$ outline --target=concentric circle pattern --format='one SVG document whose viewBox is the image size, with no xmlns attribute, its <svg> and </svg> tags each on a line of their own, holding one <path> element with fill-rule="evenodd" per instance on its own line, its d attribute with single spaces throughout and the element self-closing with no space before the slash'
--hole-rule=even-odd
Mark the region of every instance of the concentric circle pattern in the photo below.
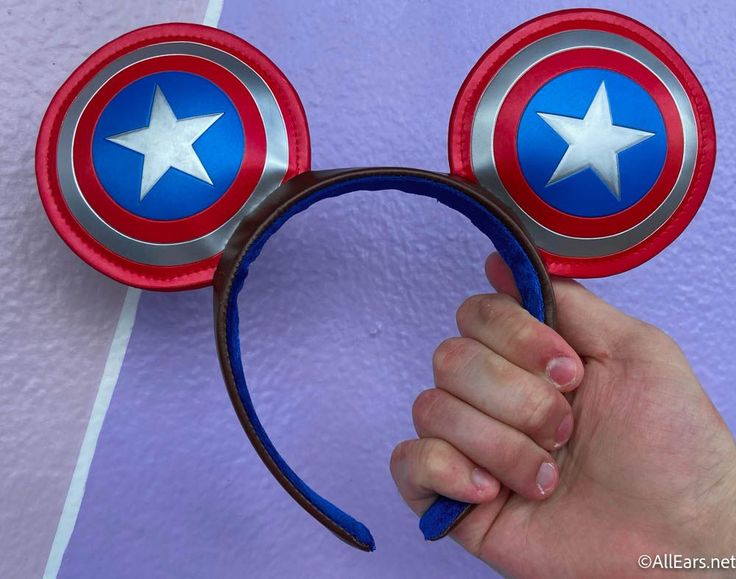
<svg viewBox="0 0 736 579">
<path fill-rule="evenodd" d="M 267 58 L 243 40 L 214 28 L 185 24 L 166 24 L 141 29 L 120 37 L 97 51 L 72 74 L 55 96 L 43 120 L 37 146 L 37 176 L 43 205 L 59 234 L 83 259 L 104 273 L 126 284 L 153 289 L 181 289 L 209 285 L 224 245 L 241 219 L 286 179 L 309 168 L 309 143 L 306 119 L 297 95 L 282 73 Z"/>
<path fill-rule="evenodd" d="M 712 116 L 704 91 L 682 58 L 656 33 L 628 17 L 600 10 L 569 10 L 545 15 L 515 29 L 490 48 L 470 73 L 456 99 L 450 126 L 450 160 L 452 172 L 479 182 L 514 211 L 535 240 L 551 273 L 579 277 L 594 277 L 614 274 L 636 266 L 657 254 L 681 233 L 697 211 L 707 190 L 715 159 L 715 135 Z"/>
</svg>

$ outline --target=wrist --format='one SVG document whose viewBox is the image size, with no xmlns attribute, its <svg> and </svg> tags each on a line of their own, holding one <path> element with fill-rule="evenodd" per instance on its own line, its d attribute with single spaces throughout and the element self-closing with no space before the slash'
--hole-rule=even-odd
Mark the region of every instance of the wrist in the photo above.
<svg viewBox="0 0 736 579">
<path fill-rule="evenodd" d="M 696 555 L 722 557 L 736 555 L 736 462 L 733 462 L 724 475 L 709 489 L 703 495 L 702 517 L 699 525 L 695 527 L 698 531 L 697 536 L 691 537 L 697 549 Z"/>
<path fill-rule="evenodd" d="M 716 539 L 716 544 L 720 550 L 717 554 L 725 556 L 736 555 L 736 464 L 735 462 L 730 472 L 731 475 L 725 484 L 727 491 L 726 496 L 721 505 L 718 528 L 718 535 Z"/>
</svg>

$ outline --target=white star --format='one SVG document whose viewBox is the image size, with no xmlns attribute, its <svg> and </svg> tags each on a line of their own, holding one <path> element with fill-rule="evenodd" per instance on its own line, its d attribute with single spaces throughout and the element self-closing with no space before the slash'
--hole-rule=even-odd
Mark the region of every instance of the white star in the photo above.
<svg viewBox="0 0 736 579">
<path fill-rule="evenodd" d="M 212 181 L 192 145 L 205 132 L 221 117 L 223 113 L 208 114 L 181 119 L 177 119 L 162 91 L 157 84 L 155 91 L 149 126 L 108 137 L 107 140 L 144 155 L 144 161 L 140 187 L 141 202 L 157 182 L 170 168 L 174 168 L 212 185 Z"/>
<path fill-rule="evenodd" d="M 568 148 L 548 182 L 548 186 L 588 168 L 592 169 L 608 188 L 617 200 L 621 200 L 618 158 L 618 153 L 635 145 L 654 135 L 650 132 L 619 126 L 612 123 L 610 108 L 605 83 L 601 82 L 596 94 L 583 119 L 539 112 L 537 113 L 555 132 L 567 142 Z"/>
</svg>

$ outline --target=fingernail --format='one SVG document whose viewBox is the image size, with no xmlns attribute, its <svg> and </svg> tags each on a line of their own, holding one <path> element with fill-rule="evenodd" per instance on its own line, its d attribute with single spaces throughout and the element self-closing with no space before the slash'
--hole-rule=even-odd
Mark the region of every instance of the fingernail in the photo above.
<svg viewBox="0 0 736 579">
<path fill-rule="evenodd" d="M 567 386 L 573 383 L 577 376 L 577 365 L 573 359 L 566 357 L 556 357 L 549 362 L 546 368 L 546 374 L 548 379 L 559 388 Z"/>
<path fill-rule="evenodd" d="M 542 495 L 545 496 L 551 493 L 554 489 L 557 483 L 558 476 L 555 464 L 550 462 L 544 462 L 540 467 L 537 474 L 536 483 L 537 487 Z"/>
<path fill-rule="evenodd" d="M 490 474 L 486 471 L 482 469 L 478 468 L 474 468 L 471 474 L 471 479 L 474 485 L 480 489 L 484 490 L 490 487 L 494 484 L 494 480 Z"/>
<path fill-rule="evenodd" d="M 554 437 L 555 448 L 558 448 L 565 444 L 569 439 L 572 433 L 573 427 L 573 419 L 572 414 L 567 414 L 563 419 L 559 425 Z"/>
</svg>

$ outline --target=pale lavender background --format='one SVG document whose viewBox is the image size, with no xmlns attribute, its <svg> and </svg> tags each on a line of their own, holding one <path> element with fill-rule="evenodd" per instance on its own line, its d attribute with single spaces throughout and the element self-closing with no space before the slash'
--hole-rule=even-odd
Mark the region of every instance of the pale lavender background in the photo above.
<svg viewBox="0 0 736 579">
<path fill-rule="evenodd" d="M 103 43 L 135 27 L 168 20 L 202 20 L 207 0 L 156 2 L 129 0 L 124 3 L 93 0 L 58 2 L 47 0 L 3 0 L 0 7 L 0 277 L 0 504 L 0 577 L 10 579 L 41 576 L 57 525 L 126 289 L 91 269 L 70 252 L 45 218 L 36 189 L 33 152 L 40 120 L 55 90 L 81 61 Z"/>
<path fill-rule="evenodd" d="M 417 393 L 431 384 L 430 356 L 439 340 L 454 333 L 453 311 L 466 295 L 488 289 L 481 268 L 489 244 L 463 219 L 432 202 L 400 194 L 365 194 L 324 202 L 290 222 L 267 247 L 254 269 L 242 308 L 246 360 L 256 405 L 278 448 L 311 485 L 369 525 L 379 546 L 373 555 L 350 550 L 299 509 L 272 479 L 242 434 L 222 385 L 213 345 L 210 290 L 171 295 L 144 293 L 123 371 L 99 442 L 79 520 L 62 566 L 61 577 L 481 577 L 490 573 L 450 541 L 423 543 L 415 518 L 397 497 L 386 465 L 393 444 L 412 435 L 410 404 Z M 227 1 L 220 26 L 240 34 L 268 54 L 287 73 L 302 97 L 311 124 L 315 168 L 400 163 L 445 171 L 446 126 L 454 96 L 469 68 L 495 38 L 531 16 L 566 5 L 548 2 L 397 2 L 338 1 L 311 5 L 297 0 L 259 4 Z M 680 342 L 732 430 L 736 430 L 734 310 L 729 301 L 736 281 L 733 244 L 736 203 L 733 196 L 736 68 L 731 58 L 734 15 L 732 6 L 630 1 L 604 4 L 640 19 L 665 35 L 693 66 L 712 100 L 719 137 L 719 159 L 709 197 L 691 227 L 669 250 L 636 271 L 588 284 L 624 310 L 663 327 Z M 52 285 L 48 316 L 80 334 L 94 323 L 68 279 L 74 259 L 60 251 L 66 265 L 36 282 Z M 19 345 L 11 332 L 3 333 L 4 366 L 12 369 L 9 380 L 28 391 L 28 377 L 38 366 L 25 349 L 43 344 L 41 359 L 58 353 L 64 342 L 43 340 L 45 315 L 38 315 L 28 326 L 27 344 Z M 27 395 L 13 398 L 6 414 L 40 424 L 56 416 L 83 412 L 73 397 L 48 406 L 30 404 Z M 30 230 L 27 239 L 56 244 L 51 228 L 34 225 L 39 207 L 29 202 L 28 211 L 15 213 L 12 223 Z M 31 306 L 17 302 L 27 285 L 6 294 L 13 321 Z M 62 385 L 83 370 L 47 367 L 42 371 Z M 31 275 L 34 265 L 17 260 L 5 274 L 15 279 Z M 22 532 L 38 527 L 32 510 L 26 520 L 9 519 Z M 37 468 L 52 475 L 62 466 L 41 456 Z M 102 299 L 112 300 L 119 287 L 98 284 Z M 106 348 L 101 334 L 94 343 L 77 345 L 74 351 Z M 76 276 L 95 276 L 78 264 Z M 13 150 L 4 137 L 3 154 Z M 58 446 L 74 454 L 63 439 Z M 3 382 L 3 397 L 13 387 Z M 16 198 L 4 189 L 8 204 Z"/>
</svg>

